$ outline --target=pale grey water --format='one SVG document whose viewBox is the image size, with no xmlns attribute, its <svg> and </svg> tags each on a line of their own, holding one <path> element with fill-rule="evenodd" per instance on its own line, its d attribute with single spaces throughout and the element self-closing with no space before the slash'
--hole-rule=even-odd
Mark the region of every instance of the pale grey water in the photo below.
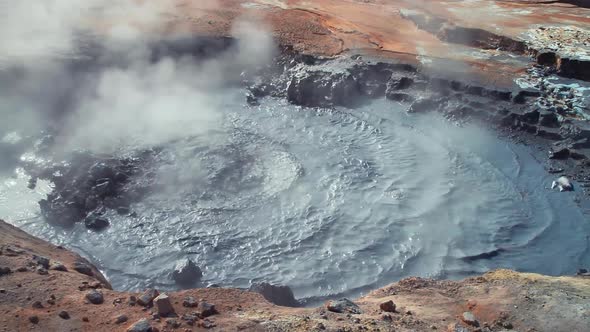
<svg viewBox="0 0 590 332">
<path fill-rule="evenodd" d="M 139 217 L 129 218 L 112 215 L 112 226 L 102 233 L 88 232 L 81 223 L 71 230 L 56 228 L 39 219 L 37 202 L 50 189 L 42 182 L 34 192 L 26 189 L 26 175 L 5 177 L 0 181 L 0 217 L 42 238 L 70 247 L 91 259 L 106 275 L 116 289 L 138 289 L 151 285 L 172 289 L 176 287 L 168 276 L 177 258 L 189 257 L 204 269 L 204 283 L 213 282 L 226 286 L 245 287 L 252 281 L 266 281 L 291 286 L 298 298 L 359 293 L 412 275 L 457 278 L 499 267 L 553 274 L 573 273 L 578 267 L 590 265 L 588 219 L 576 205 L 572 193 L 561 193 L 547 189 L 553 179 L 533 157 L 529 148 L 498 139 L 493 132 L 473 126 L 460 128 L 435 115 L 407 115 L 402 105 L 379 100 L 356 110 L 337 109 L 333 111 L 304 109 L 273 98 L 264 99 L 259 107 L 245 108 L 242 93 L 229 92 L 224 107 L 224 130 L 214 141 L 209 137 L 194 137 L 174 143 L 162 154 L 163 163 L 156 171 L 169 188 L 133 206 Z M 507 250 L 488 260 L 466 261 L 460 259 L 499 249 Z"/>
</svg>

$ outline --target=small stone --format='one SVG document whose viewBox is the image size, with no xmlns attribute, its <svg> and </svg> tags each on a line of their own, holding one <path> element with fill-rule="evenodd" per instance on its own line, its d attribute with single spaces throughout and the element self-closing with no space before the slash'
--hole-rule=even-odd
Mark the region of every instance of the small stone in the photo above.
<svg viewBox="0 0 590 332">
<path fill-rule="evenodd" d="M 173 308 L 169 297 L 166 293 L 162 293 L 153 300 L 157 313 L 160 317 L 164 317 L 174 312 L 174 308 Z"/>
<path fill-rule="evenodd" d="M 7 275 L 12 273 L 11 269 L 8 267 L 0 267 L 0 276 Z"/>
<path fill-rule="evenodd" d="M 139 320 L 132 325 L 127 329 L 127 332 L 153 332 L 153 330 L 148 320 L 144 318 Z"/>
<path fill-rule="evenodd" d="M 320 323 L 317 324 L 316 327 L 317 330 L 325 330 L 326 328 L 324 324 L 320 322 Z"/>
<path fill-rule="evenodd" d="M 175 329 L 179 328 L 182 324 L 182 323 L 175 319 L 167 319 L 166 321 L 166 325 L 171 327 L 171 328 Z"/>
<path fill-rule="evenodd" d="M 208 303 L 203 301 L 201 301 L 198 305 L 196 311 L 199 316 L 199 317 L 204 318 L 214 315 L 218 312 L 217 311 L 214 305 Z"/>
<path fill-rule="evenodd" d="M 97 305 L 101 304 L 104 302 L 104 298 L 102 293 L 100 291 L 92 290 L 85 294 L 86 299 L 91 303 Z"/>
<path fill-rule="evenodd" d="M 90 276 L 93 276 L 93 272 L 91 267 L 87 264 L 83 262 L 75 262 L 74 265 L 74 270 L 82 274 Z"/>
<path fill-rule="evenodd" d="M 45 267 L 39 266 L 38 266 L 36 270 L 37 273 L 41 275 L 47 275 L 48 273 L 47 269 L 43 268 Z"/>
<path fill-rule="evenodd" d="M 50 264 L 49 264 L 50 262 L 48 258 L 41 256 L 33 255 L 33 261 L 38 265 L 40 265 L 46 269 L 48 269 Z"/>
<path fill-rule="evenodd" d="M 0 288 L 0 294 L 5 294 L 6 292 L 6 290 L 2 288 Z"/>
<path fill-rule="evenodd" d="M 473 314 L 474 313 L 468 312 L 464 312 L 461 317 L 461 320 L 467 324 L 472 326 L 477 327 L 479 326 L 479 323 Z"/>
<path fill-rule="evenodd" d="M 256 292 L 262 295 L 268 301 L 279 306 L 296 307 L 301 304 L 296 300 L 292 291 L 288 286 L 273 285 L 268 283 L 255 283 L 250 286 L 249 291 Z"/>
<path fill-rule="evenodd" d="M 137 304 L 138 303 L 143 306 L 149 306 L 153 301 L 159 294 L 159 292 L 155 289 L 148 289 L 143 292 L 137 300 Z"/>
<path fill-rule="evenodd" d="M 361 312 L 360 308 L 353 302 L 345 298 L 343 298 L 343 299 L 331 301 L 327 303 L 327 309 L 330 311 L 338 313 L 343 313 L 360 314 Z"/>
<path fill-rule="evenodd" d="M 60 311 L 58 315 L 59 315 L 59 317 L 65 320 L 71 319 L 70 318 L 70 316 L 68 312 L 66 311 Z"/>
<path fill-rule="evenodd" d="M 65 265 L 64 266 L 61 262 L 53 261 L 50 265 L 50 270 L 61 271 L 66 272 L 68 271 Z"/>
<path fill-rule="evenodd" d="M 88 317 L 84 317 L 81 319 L 85 322 L 89 322 L 89 318 Z"/>
<path fill-rule="evenodd" d="M 174 269 L 172 273 L 172 277 L 175 281 L 177 283 L 181 285 L 190 285 L 198 281 L 202 278 L 202 271 L 192 260 L 188 259 L 183 259 L 177 262 Z"/>
<path fill-rule="evenodd" d="M 15 270 L 18 272 L 27 272 L 28 270 L 29 269 L 25 266 L 22 266 L 18 268 Z"/>
<path fill-rule="evenodd" d="M 128 317 L 125 315 L 117 315 L 114 320 L 115 324 L 120 324 L 124 323 L 128 321 Z"/>
<path fill-rule="evenodd" d="M 44 308 L 43 304 L 39 301 L 35 301 L 32 305 L 32 307 L 36 309 L 40 309 Z"/>
<path fill-rule="evenodd" d="M 391 300 L 390 300 L 380 304 L 380 308 L 382 311 L 394 313 L 396 311 L 396 307 L 395 303 Z"/>
<path fill-rule="evenodd" d="M 137 298 L 133 295 L 129 297 L 128 305 L 131 306 L 135 306 L 137 302 Z"/>
<path fill-rule="evenodd" d="M 39 322 L 39 317 L 37 316 L 31 316 L 30 315 L 29 320 L 32 324 L 38 324 Z"/>
<path fill-rule="evenodd" d="M 199 323 L 200 326 L 206 329 L 208 329 L 212 328 L 216 326 L 213 322 L 207 319 L 206 319 Z"/>
<path fill-rule="evenodd" d="M 188 296 L 183 300 L 183 306 L 186 307 L 190 308 L 193 307 L 197 307 L 199 303 L 194 297 Z"/>
<path fill-rule="evenodd" d="M 466 328 L 457 323 L 453 323 L 448 325 L 447 330 L 449 332 L 469 332 L 469 329 Z"/>
</svg>

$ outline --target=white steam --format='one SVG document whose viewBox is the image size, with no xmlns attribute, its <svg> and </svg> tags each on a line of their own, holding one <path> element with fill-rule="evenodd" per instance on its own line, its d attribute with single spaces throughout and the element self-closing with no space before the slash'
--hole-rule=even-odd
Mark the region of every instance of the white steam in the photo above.
<svg viewBox="0 0 590 332">
<path fill-rule="evenodd" d="M 35 127 L 43 126 L 44 119 L 51 118 L 49 108 L 59 108 L 64 100 L 69 100 L 68 109 L 71 113 L 66 115 L 58 141 L 64 152 L 78 147 L 99 152 L 112 152 L 122 145 L 142 145 L 151 146 L 191 135 L 205 135 L 219 128 L 222 122 L 219 106 L 223 98 L 222 90 L 225 83 L 240 76 L 241 72 L 251 70 L 268 63 L 272 58 L 274 47 L 272 36 L 258 23 L 238 19 L 232 30 L 233 37 L 238 38 L 237 45 L 214 59 L 200 62 L 190 57 L 166 57 L 155 61 L 151 58 L 150 45 L 158 42 L 169 18 L 175 16 L 173 1 L 107 0 L 23 0 L 16 2 L 0 0 L 0 78 L 2 86 L 6 84 L 6 70 L 17 66 L 24 74 L 18 79 L 19 85 L 0 93 L 0 99 L 15 101 L 10 104 L 0 102 L 0 115 L 5 119 L 7 114 Z M 104 58 L 121 60 L 122 66 L 106 66 L 85 80 L 75 81 L 67 70 L 56 60 L 77 57 L 86 41 L 86 36 L 100 36 L 101 46 L 106 52 Z M 24 111 L 19 102 L 27 104 L 26 117 Z"/>
</svg>

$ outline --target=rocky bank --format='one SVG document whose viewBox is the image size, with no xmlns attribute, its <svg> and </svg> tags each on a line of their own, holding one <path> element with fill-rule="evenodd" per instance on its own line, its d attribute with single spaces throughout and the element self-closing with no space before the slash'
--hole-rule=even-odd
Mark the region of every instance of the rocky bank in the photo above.
<svg viewBox="0 0 590 332">
<path fill-rule="evenodd" d="M 458 281 L 444 281 L 420 278 L 409 278 L 374 291 L 360 299 L 331 301 L 318 308 L 302 308 L 278 306 L 269 302 L 260 294 L 243 290 L 224 288 L 193 289 L 164 294 L 152 289 L 141 293 L 123 292 L 112 290 L 106 278 L 85 259 L 65 248 L 55 246 L 32 236 L 0 220 L 0 331 L 297 331 L 448 331 L 452 332 L 475 331 L 585 331 L 590 323 L 590 276 L 575 276 L 553 277 L 504 270 L 492 271 L 481 276 Z"/>
</svg>

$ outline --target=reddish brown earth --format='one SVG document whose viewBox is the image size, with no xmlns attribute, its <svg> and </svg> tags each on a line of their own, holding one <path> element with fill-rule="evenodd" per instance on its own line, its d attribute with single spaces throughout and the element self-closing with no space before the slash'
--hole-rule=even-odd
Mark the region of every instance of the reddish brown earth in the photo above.
<svg viewBox="0 0 590 332">
<path fill-rule="evenodd" d="M 10 268 L 11 272 L 0 276 L 0 331 L 125 331 L 134 323 L 143 318 L 148 319 L 152 327 L 160 331 L 324 331 L 450 331 L 462 327 L 469 331 L 585 331 L 590 321 L 590 277 L 551 277 L 500 270 L 460 281 L 438 281 L 420 278 L 410 278 L 377 290 L 355 301 L 363 314 L 341 314 L 328 311 L 324 306 L 317 308 L 290 308 L 276 306 L 268 302 L 260 294 L 234 289 L 220 288 L 196 289 L 169 293 L 176 315 L 153 319 L 154 308 L 130 304 L 130 297 L 141 295 L 136 293 L 114 291 L 98 270 L 93 267 L 93 277 L 74 271 L 75 262 L 89 263 L 76 254 L 38 239 L 0 220 L 0 268 Z M 181 304 L 187 295 L 215 305 L 218 313 L 204 320 L 198 318 L 192 327 L 181 316 L 195 312 L 195 308 L 186 308 Z M 47 274 L 38 274 L 34 255 L 47 257 L 52 265 L 56 260 L 64 264 L 68 271 L 49 270 Z M 91 304 L 85 299 L 86 292 L 95 288 L 104 294 L 104 304 Z M 461 322 L 461 317 L 466 310 L 474 314 L 480 325 L 479 329 Z M 383 312 L 379 306 L 390 299 L 398 306 L 395 312 Z M 127 315 L 128 321 L 117 324 L 115 318 L 120 315 Z M 183 324 L 174 330 L 169 324 L 176 321 Z M 59 317 L 61 311 L 67 311 L 69 319 Z M 32 317 L 38 317 L 37 323 L 30 322 Z M 33 306 L 38 300 L 43 307 Z"/>
<path fill-rule="evenodd" d="M 491 84 L 506 84 L 525 70 L 529 63 L 510 58 L 515 54 L 491 48 L 482 49 L 477 42 L 464 44 L 445 41 L 443 34 L 418 27 L 406 14 L 425 16 L 432 21 L 443 20 L 446 26 L 458 27 L 459 35 L 465 29 L 478 29 L 509 39 L 523 42 L 535 50 L 543 49 L 552 44 L 556 44 L 569 55 L 581 56 L 590 59 L 590 40 L 586 40 L 590 34 L 590 8 L 573 5 L 577 1 L 475 0 L 320 0 L 313 1 L 297 0 L 204 0 L 200 1 L 172 0 L 161 8 L 162 23 L 150 28 L 165 34 L 230 35 L 233 22 L 238 19 L 247 19 L 271 31 L 280 45 L 293 47 L 297 51 L 310 54 L 332 57 L 343 54 L 366 54 L 408 62 L 419 63 L 434 70 L 459 72 L 473 75 Z M 565 29 L 580 29 L 583 37 L 561 32 Z M 538 28 L 557 27 L 549 33 Z M 445 65 L 440 64 L 439 60 L 445 60 Z"/>
</svg>

